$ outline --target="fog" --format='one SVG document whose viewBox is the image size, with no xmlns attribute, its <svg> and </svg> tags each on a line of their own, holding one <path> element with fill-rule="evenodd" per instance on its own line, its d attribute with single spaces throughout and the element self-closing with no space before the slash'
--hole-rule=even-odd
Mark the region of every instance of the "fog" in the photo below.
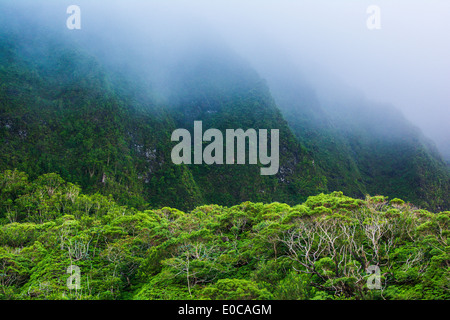
<svg viewBox="0 0 450 320">
<path fill-rule="evenodd" d="M 69 37 L 89 36 L 94 47 L 107 43 L 116 54 L 113 63 L 128 65 L 140 60 L 135 69 L 145 68 L 142 61 L 152 64 L 171 63 L 181 51 L 198 48 L 199 44 L 193 36 L 216 38 L 218 43 L 224 43 L 252 64 L 263 77 L 270 78 L 273 68 L 282 67 L 284 63 L 294 66 L 320 97 L 326 98 L 329 89 L 344 88 L 359 91 L 371 100 L 394 105 L 414 124 L 421 128 L 424 134 L 434 141 L 446 159 L 450 160 L 450 40 L 450 1 L 444 0 L 374 0 L 370 1 L 340 0 L 254 0 L 118 1 L 6 1 L 12 6 L 21 7 L 52 28 L 60 29 Z M 81 7 L 81 30 L 66 30 L 66 8 L 73 3 Z M 380 29 L 370 30 L 365 22 L 372 15 L 366 11 L 371 4 L 380 7 Z M 125 58 L 133 50 L 140 57 L 133 60 Z"/>
</svg>

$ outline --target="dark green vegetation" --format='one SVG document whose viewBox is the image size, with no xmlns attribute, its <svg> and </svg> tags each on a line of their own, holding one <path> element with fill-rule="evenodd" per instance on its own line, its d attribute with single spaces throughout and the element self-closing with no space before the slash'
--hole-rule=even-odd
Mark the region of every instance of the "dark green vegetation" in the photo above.
<svg viewBox="0 0 450 320">
<path fill-rule="evenodd" d="M 248 200 L 271 202 L 276 200 L 291 203 L 303 201 L 309 195 L 326 191 L 326 179 L 318 168 L 313 165 L 311 155 L 295 138 L 272 99 L 267 88 L 255 72 L 244 66 L 237 58 L 220 62 L 186 59 L 175 75 L 169 74 L 173 84 L 169 97 L 170 103 L 161 104 L 152 88 L 134 83 L 131 76 L 118 72 L 106 73 L 96 59 L 71 47 L 63 41 L 48 41 L 46 37 L 38 36 L 32 31 L 9 35 L 0 45 L 0 169 L 18 168 L 33 177 L 50 172 L 57 172 L 65 179 L 78 184 L 89 193 L 98 191 L 106 195 L 113 194 L 120 203 L 143 208 L 148 202 L 153 207 L 170 206 L 182 209 L 191 209 L 200 204 L 211 203 L 230 205 Z M 171 134 L 177 127 L 191 129 L 194 120 L 202 120 L 204 128 L 280 129 L 280 173 L 275 176 L 261 176 L 258 166 L 251 165 L 217 166 L 177 166 L 172 163 L 169 153 L 175 144 L 170 141 Z"/>
<path fill-rule="evenodd" d="M 433 142 L 429 141 L 417 128 L 410 124 L 400 112 L 391 106 L 369 101 L 359 94 L 338 83 L 330 85 L 340 87 L 327 88 L 325 93 L 317 94 L 293 66 L 289 69 L 278 65 L 278 70 L 270 70 L 272 77 L 268 83 L 276 102 L 299 141 L 310 150 L 317 166 L 321 167 L 327 179 L 327 186 L 330 191 L 340 190 L 349 195 L 360 198 L 367 194 L 382 194 L 409 200 L 418 205 L 439 210 L 450 209 L 450 180 L 449 169 Z"/>
<path fill-rule="evenodd" d="M 107 59 L 102 63 L 87 51 L 90 47 L 84 40 L 68 42 L 46 30 L 4 26 L 0 49 L 0 170 L 19 168 L 33 178 L 45 173 L 56 172 L 68 181 L 79 184 L 87 193 L 99 192 L 105 195 L 113 195 L 119 203 L 142 209 L 169 206 L 188 211 L 199 205 L 211 203 L 230 206 L 245 201 L 282 202 L 294 205 L 315 194 L 340 190 L 352 196 L 362 198 L 366 194 L 384 194 L 392 198 L 400 197 L 419 206 L 438 211 L 449 209 L 449 170 L 440 157 L 411 125 L 389 108 L 373 110 L 361 103 L 361 110 L 350 110 L 348 106 L 324 110 L 311 93 L 293 78 L 289 84 L 280 80 L 271 85 L 283 114 L 278 109 L 266 84 L 253 69 L 226 48 L 213 42 L 188 51 L 170 67 L 162 71 L 155 66 L 147 66 L 139 72 L 131 67 L 117 67 Z M 280 170 L 276 176 L 261 176 L 257 165 L 206 165 L 176 166 L 171 162 L 170 151 L 175 144 L 170 141 L 171 134 L 177 127 L 192 130 L 194 120 L 203 120 L 203 128 L 232 129 L 280 129 Z M 166 73 L 164 90 L 158 78 L 149 81 L 144 74 Z M 362 114 L 357 120 L 352 114 Z"/>
<path fill-rule="evenodd" d="M 187 213 L 171 208 L 141 211 L 119 205 L 110 198 L 98 194 L 90 195 L 82 194 L 79 187 L 64 181 L 56 174 L 46 174 L 31 182 L 23 172 L 7 171 L 0 175 L 0 204 L 5 213 L 0 218 L 0 298 L 7 299 L 324 299 L 450 299 L 450 245 L 449 240 L 450 212 L 432 213 L 395 199 L 389 201 L 383 196 L 354 199 L 337 192 L 309 197 L 306 202 L 292 207 L 281 203 L 264 204 L 247 202 L 231 207 L 214 205 L 200 206 Z M 77 265 L 81 271 L 81 288 L 77 291 L 67 289 L 67 267 Z M 372 281 L 365 270 L 371 265 L 379 265 L 381 270 L 381 290 L 368 290 L 367 283 Z"/>
</svg>

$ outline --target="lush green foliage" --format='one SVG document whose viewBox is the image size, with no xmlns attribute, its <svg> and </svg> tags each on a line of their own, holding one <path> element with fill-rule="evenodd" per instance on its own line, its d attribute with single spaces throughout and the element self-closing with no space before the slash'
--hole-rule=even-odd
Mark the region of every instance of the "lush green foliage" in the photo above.
<svg viewBox="0 0 450 320">
<path fill-rule="evenodd" d="M 114 66 L 119 56 L 93 45 L 91 38 L 80 46 L 75 39 L 50 32 L 30 22 L 10 21 L 4 11 L 0 10 L 0 183 L 0 299 L 449 299 L 449 244 L 450 174 L 439 156 L 410 124 L 390 109 L 368 108 L 352 101 L 340 101 L 341 105 L 324 107 L 295 82 L 268 86 L 252 68 L 223 46 L 204 45 L 167 64 L 175 67 L 162 70 L 155 68 L 150 57 L 127 51 L 127 59 L 134 68 Z M 191 130 L 194 120 L 202 120 L 204 128 L 231 129 L 280 129 L 280 165 L 278 175 L 261 177 L 258 165 L 174 165 L 171 160 L 171 134 L 177 127 Z M 366 271 L 371 266 L 381 267 L 382 290 L 370 290 L 367 284 L 372 278 Z M 81 290 L 67 288 L 70 265 L 81 269 Z M 146 78 L 163 73 L 164 82 L 156 85 Z M 387 195 L 364 198 L 366 193 Z"/>
<path fill-rule="evenodd" d="M 449 240 L 450 212 L 432 213 L 396 199 L 389 201 L 383 196 L 368 197 L 364 200 L 354 199 L 337 192 L 309 197 L 304 203 L 295 206 L 279 203 L 264 204 L 247 202 L 231 207 L 212 205 L 200 206 L 189 212 L 166 207 L 159 209 L 141 211 L 119 205 L 110 197 L 83 194 L 78 186 L 65 182 L 58 174 L 45 174 L 31 182 L 23 172 L 6 171 L 0 175 L 0 298 L 5 299 L 450 299 L 450 245 Z M 81 289 L 67 289 L 67 267 L 77 265 L 81 271 Z M 372 265 L 380 266 L 381 273 L 381 290 L 370 290 L 367 286 L 370 276 L 365 270 Z"/>
</svg>

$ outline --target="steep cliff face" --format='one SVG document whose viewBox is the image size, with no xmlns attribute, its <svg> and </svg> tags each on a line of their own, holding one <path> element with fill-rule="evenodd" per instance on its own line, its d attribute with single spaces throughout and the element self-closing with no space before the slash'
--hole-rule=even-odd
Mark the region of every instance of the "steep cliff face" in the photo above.
<svg viewBox="0 0 450 320">
<path fill-rule="evenodd" d="M 316 163 L 322 168 L 327 180 L 327 186 L 330 191 L 341 190 L 348 194 L 359 197 L 364 194 L 384 194 L 389 196 L 402 198 L 421 206 L 430 207 L 440 210 L 449 208 L 450 190 L 449 170 L 434 144 L 430 141 L 393 106 L 370 101 L 355 90 L 351 90 L 337 82 L 327 88 L 315 89 L 294 66 L 289 66 L 289 61 L 283 61 L 287 66 L 282 66 L 277 70 L 271 69 L 264 72 L 277 105 L 298 139 L 310 150 Z"/>
<path fill-rule="evenodd" d="M 266 86 L 255 72 L 230 53 L 209 57 L 192 55 L 175 71 L 167 71 L 170 80 L 169 93 L 160 103 L 154 88 L 143 84 L 135 84 L 135 78 L 115 70 L 110 70 L 88 53 L 57 40 L 38 33 L 28 35 L 21 33 L 21 37 L 7 34 L 0 48 L 1 64 L 0 75 L 2 80 L 1 95 L 2 150 L 1 169 L 17 168 L 35 176 L 47 172 L 58 172 L 65 178 L 92 192 L 110 193 L 129 204 L 141 205 L 148 200 L 153 206 L 170 205 L 186 209 L 199 204 L 212 202 L 229 205 L 247 200 L 299 202 L 311 194 L 326 190 L 326 180 L 312 162 L 312 158 L 295 138 L 273 101 Z M 195 120 L 203 121 L 204 128 L 231 129 L 280 129 L 280 167 L 277 175 L 261 177 L 259 165 L 173 165 L 170 156 L 172 147 L 171 134 L 177 128 L 191 129 Z"/>
<path fill-rule="evenodd" d="M 376 106 L 350 96 L 321 101 L 295 72 L 281 72 L 266 83 L 257 72 L 224 45 L 206 41 L 197 47 L 193 46 L 168 64 L 144 63 L 149 58 L 129 51 L 129 69 L 126 61 L 119 67 L 113 64 L 115 52 L 110 52 L 108 60 L 87 42 L 79 46 L 38 28 L 25 30 L 16 26 L 3 29 L 0 44 L 0 170 L 18 168 L 33 177 L 50 172 L 57 172 L 66 180 L 79 184 L 88 192 L 111 194 L 122 203 L 140 207 L 168 205 L 183 209 L 206 203 L 230 205 L 249 200 L 266 202 L 279 201 L 294 204 L 304 201 L 307 197 L 321 192 L 340 190 L 352 196 L 362 197 L 366 194 L 383 194 L 392 198 L 398 197 L 421 206 L 440 209 L 449 208 L 449 175 L 447 167 L 428 141 L 393 108 Z M 171 160 L 171 133 L 179 127 L 192 131 L 194 121 L 202 121 L 204 129 L 278 129 L 280 133 L 280 164 L 278 174 L 271 176 L 261 176 L 260 165 L 174 165 Z"/>
</svg>

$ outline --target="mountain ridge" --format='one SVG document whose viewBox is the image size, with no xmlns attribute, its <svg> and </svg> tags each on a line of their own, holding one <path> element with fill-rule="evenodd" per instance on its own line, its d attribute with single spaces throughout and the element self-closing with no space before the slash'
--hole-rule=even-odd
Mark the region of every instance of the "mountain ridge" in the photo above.
<svg viewBox="0 0 450 320">
<path fill-rule="evenodd" d="M 155 207 L 167 205 L 184 209 L 207 203 L 230 205 L 249 200 L 268 202 L 279 201 L 293 204 L 303 202 L 308 196 L 327 191 L 342 191 L 361 198 L 368 193 L 383 194 L 404 199 L 425 207 L 448 208 L 448 177 L 430 152 L 413 139 L 406 143 L 386 145 L 382 133 L 375 139 L 367 133 L 373 119 L 370 113 L 363 114 L 367 119 L 356 125 L 343 115 L 324 108 L 307 89 L 299 90 L 295 83 L 288 86 L 278 81 L 279 93 L 272 94 L 276 85 L 267 82 L 241 58 L 223 46 L 203 44 L 172 66 L 165 76 L 167 86 L 161 100 L 150 82 L 142 82 L 146 73 L 121 73 L 121 69 L 112 70 L 88 52 L 85 46 L 78 47 L 66 40 L 44 35 L 39 28 L 24 32 L 8 33 L 0 45 L 0 55 L 2 146 L 1 169 L 17 168 L 35 176 L 50 172 L 58 172 L 67 180 L 79 184 L 89 192 L 111 193 L 121 201 L 137 207 L 150 205 Z M 190 128 L 195 120 L 202 120 L 205 126 L 223 130 L 233 128 L 280 129 L 280 172 L 274 177 L 260 177 L 257 166 L 176 166 L 170 162 L 170 134 L 178 127 Z M 393 165 L 386 171 L 382 164 L 392 158 Z M 398 130 L 395 115 L 390 130 Z M 404 121 L 405 132 L 412 127 Z M 386 156 L 377 160 L 378 155 L 388 152 Z M 404 165 L 410 166 L 408 170 L 401 171 Z M 344 123 L 334 128 L 338 120 Z M 352 113 L 352 104 L 346 111 Z M 400 149 L 406 154 L 397 154 Z"/>
</svg>

